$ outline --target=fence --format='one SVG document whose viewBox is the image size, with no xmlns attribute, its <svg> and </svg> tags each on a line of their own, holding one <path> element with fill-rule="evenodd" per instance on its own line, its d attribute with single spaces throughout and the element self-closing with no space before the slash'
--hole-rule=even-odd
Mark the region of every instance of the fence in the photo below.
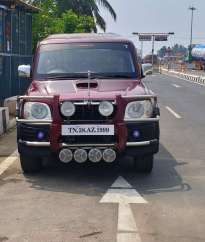
<svg viewBox="0 0 205 242">
<path fill-rule="evenodd" d="M 31 64 L 32 60 L 32 15 L 33 14 L 22 8 L 10 9 L 0 7 L 0 101 L 10 96 L 13 96 L 24 93 L 29 84 L 29 79 L 23 79 L 18 77 L 18 65 L 23 64 Z"/>
</svg>

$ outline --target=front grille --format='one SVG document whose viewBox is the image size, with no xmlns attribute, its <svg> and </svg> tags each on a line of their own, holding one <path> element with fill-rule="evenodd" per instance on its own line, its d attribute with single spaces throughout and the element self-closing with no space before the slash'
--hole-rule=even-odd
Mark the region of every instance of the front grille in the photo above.
<svg viewBox="0 0 205 242">
<path fill-rule="evenodd" d="M 109 123 L 109 124 L 113 123 L 113 119 L 116 113 L 116 106 L 114 106 L 114 110 L 113 114 L 108 117 L 105 117 L 100 114 L 98 109 L 99 107 L 99 101 L 96 101 L 94 105 L 93 103 L 89 104 L 90 103 L 82 104 L 78 103 L 78 105 L 76 105 L 76 111 L 74 115 L 70 118 L 65 118 L 67 117 L 62 116 L 63 124 L 102 124 Z M 100 136 L 94 135 L 96 136 L 63 136 L 60 138 L 60 142 L 68 144 L 98 144 L 111 144 L 115 143 L 117 137 L 113 136 Z"/>
<path fill-rule="evenodd" d="M 100 114 L 98 110 L 99 105 L 91 105 L 87 104 L 89 105 L 76 105 L 76 111 L 75 113 L 72 117 L 68 118 L 65 117 L 63 115 L 62 118 L 64 121 L 101 121 L 99 122 L 104 121 L 112 120 L 114 117 L 116 113 L 116 107 L 114 107 L 114 111 L 112 115 L 108 117 L 105 117 Z"/>
</svg>

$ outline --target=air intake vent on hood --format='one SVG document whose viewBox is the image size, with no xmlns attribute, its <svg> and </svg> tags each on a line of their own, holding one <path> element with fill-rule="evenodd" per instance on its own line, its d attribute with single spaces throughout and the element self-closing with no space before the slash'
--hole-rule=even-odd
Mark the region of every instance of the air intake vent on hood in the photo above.
<svg viewBox="0 0 205 242">
<path fill-rule="evenodd" d="M 77 88 L 82 89 L 88 89 L 89 88 L 89 84 L 91 89 L 92 88 L 93 89 L 98 87 L 98 83 L 96 82 L 90 82 L 90 84 L 87 82 L 80 82 L 82 83 L 77 83 L 76 86 Z"/>
</svg>

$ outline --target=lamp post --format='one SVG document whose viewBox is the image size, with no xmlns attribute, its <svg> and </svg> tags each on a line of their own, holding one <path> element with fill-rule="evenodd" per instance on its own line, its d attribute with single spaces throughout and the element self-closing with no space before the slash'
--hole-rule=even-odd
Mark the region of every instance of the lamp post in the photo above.
<svg viewBox="0 0 205 242">
<path fill-rule="evenodd" d="M 193 5 L 192 7 L 189 7 L 189 10 L 191 10 L 191 30 L 190 39 L 189 54 L 189 63 L 191 60 L 191 55 L 193 40 L 193 26 L 194 12 L 196 9 Z"/>
<path fill-rule="evenodd" d="M 141 41 L 141 62 L 143 59 L 143 41 Z"/>
</svg>

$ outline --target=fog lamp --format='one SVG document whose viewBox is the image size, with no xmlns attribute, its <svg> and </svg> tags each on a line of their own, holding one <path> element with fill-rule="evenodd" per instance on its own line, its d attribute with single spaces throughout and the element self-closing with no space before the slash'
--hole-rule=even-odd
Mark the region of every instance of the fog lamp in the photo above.
<svg viewBox="0 0 205 242">
<path fill-rule="evenodd" d="M 139 138 L 140 136 L 140 132 L 138 130 L 134 130 L 136 131 L 133 131 L 133 137 L 135 138 Z"/>
<path fill-rule="evenodd" d="M 39 140 L 43 140 L 45 136 L 44 132 L 40 131 L 37 133 L 37 137 Z"/>
</svg>

